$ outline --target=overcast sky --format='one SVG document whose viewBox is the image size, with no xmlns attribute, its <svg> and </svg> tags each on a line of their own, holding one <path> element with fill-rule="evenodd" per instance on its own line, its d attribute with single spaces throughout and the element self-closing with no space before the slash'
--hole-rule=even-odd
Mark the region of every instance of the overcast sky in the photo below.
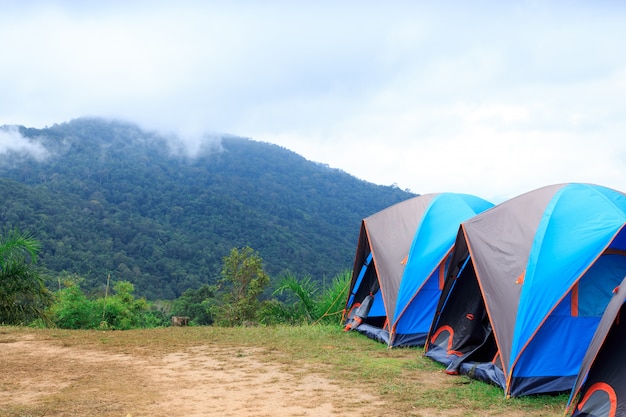
<svg viewBox="0 0 626 417">
<path fill-rule="evenodd" d="M 192 143 L 206 134 L 228 133 L 281 145 L 304 156 L 377 184 L 398 186 L 420 194 L 447 191 L 474 194 L 496 203 L 545 185 L 563 182 L 590 182 L 626 191 L 626 2 L 620 1 L 309 1 L 10 1 L 0 0 L 0 124 L 17 124 L 39 128 L 85 116 L 116 117 L 135 123 L 145 128 L 176 133 Z"/>
</svg>

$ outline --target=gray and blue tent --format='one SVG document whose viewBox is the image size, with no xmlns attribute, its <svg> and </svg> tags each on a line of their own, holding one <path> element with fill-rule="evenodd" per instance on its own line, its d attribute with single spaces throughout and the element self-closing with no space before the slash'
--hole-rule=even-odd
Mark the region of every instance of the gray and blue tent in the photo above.
<svg viewBox="0 0 626 417">
<path fill-rule="evenodd" d="M 582 363 L 581 368 L 568 402 L 569 415 L 576 417 L 626 417 L 626 303 L 626 277 L 619 287 L 615 288 L 613 296 L 600 322 Z"/>
<path fill-rule="evenodd" d="M 438 193 L 418 196 L 389 207 L 362 220 L 349 296 L 346 304 L 347 318 L 346 329 L 353 329 L 390 346 L 422 346 L 426 339 L 441 290 L 448 258 L 461 222 L 493 206 L 493 204 L 472 195 L 451 193 Z"/>
<path fill-rule="evenodd" d="M 427 356 L 446 365 L 449 374 L 461 373 L 502 386 L 507 397 L 571 390 L 592 337 L 615 288 L 626 274 L 626 194 L 607 188 L 589 184 L 558 184 L 537 189 L 504 202 L 462 223 L 457 237 L 449 271 L 437 308 L 425 349 Z"/>
</svg>

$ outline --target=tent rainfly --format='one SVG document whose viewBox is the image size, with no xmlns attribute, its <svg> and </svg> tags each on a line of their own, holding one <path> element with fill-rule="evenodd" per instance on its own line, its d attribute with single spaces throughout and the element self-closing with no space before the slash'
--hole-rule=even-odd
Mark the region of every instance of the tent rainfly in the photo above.
<svg viewBox="0 0 626 417">
<path fill-rule="evenodd" d="M 447 263 L 460 223 L 494 205 L 473 195 L 449 193 L 439 193 L 418 196 L 389 207 L 362 220 L 349 296 L 346 305 L 347 317 L 346 330 L 356 330 L 391 347 L 402 346 L 423 346 L 427 336 L 443 283 Z"/>
<path fill-rule="evenodd" d="M 502 386 L 507 397 L 571 390 L 588 346 L 615 288 L 626 274 L 626 194 L 597 185 L 572 183 L 547 186 L 516 197 L 462 223 L 459 229 L 449 269 L 425 348 L 427 357 L 446 365 L 449 374 L 461 373 Z"/>
</svg>

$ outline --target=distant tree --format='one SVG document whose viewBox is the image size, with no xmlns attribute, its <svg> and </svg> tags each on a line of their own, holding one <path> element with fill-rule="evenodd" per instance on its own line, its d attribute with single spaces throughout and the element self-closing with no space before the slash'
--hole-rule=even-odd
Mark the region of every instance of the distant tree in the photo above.
<svg viewBox="0 0 626 417">
<path fill-rule="evenodd" d="M 47 321 L 46 309 L 52 303 L 52 295 L 47 289 L 43 279 L 38 272 L 35 265 L 40 247 L 40 243 L 28 233 L 20 233 L 16 228 L 5 233 L 0 239 L 0 323 L 11 324 L 25 324 L 39 318 Z"/>
<path fill-rule="evenodd" d="M 209 325 L 213 323 L 213 318 L 211 310 L 215 303 L 215 297 L 216 286 L 212 286 L 206 284 L 197 289 L 189 289 L 183 292 L 183 294 L 172 303 L 172 315 L 179 316 L 185 316 L 190 318 L 190 323 L 197 325 Z"/>
<path fill-rule="evenodd" d="M 241 249 L 233 248 L 228 256 L 224 257 L 224 262 L 219 282 L 220 294 L 220 302 L 216 309 L 216 322 L 221 325 L 234 326 L 256 321 L 260 305 L 259 297 L 269 283 L 269 276 L 264 272 L 262 259 L 256 251 L 247 246 Z"/>
</svg>

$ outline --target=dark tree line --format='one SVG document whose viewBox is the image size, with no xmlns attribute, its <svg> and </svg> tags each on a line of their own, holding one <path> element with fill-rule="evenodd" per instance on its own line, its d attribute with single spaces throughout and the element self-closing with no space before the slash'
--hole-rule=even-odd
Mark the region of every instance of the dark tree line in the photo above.
<svg viewBox="0 0 626 417">
<path fill-rule="evenodd" d="M 124 330 L 165 326 L 182 316 L 189 325 L 210 325 L 214 323 L 224 326 L 232 326 L 285 323 L 290 324 L 329 321 L 338 322 L 347 293 L 350 274 L 346 272 L 338 277 L 330 288 L 320 296 L 308 277 L 301 280 L 290 274 L 283 276 L 273 295 L 290 291 L 292 296 L 283 299 L 262 297 L 270 279 L 263 267 L 263 260 L 256 251 L 249 247 L 231 249 L 229 255 L 224 257 L 220 278 L 217 285 L 203 285 L 197 289 L 188 289 L 178 298 L 170 302 L 164 301 L 150 302 L 143 297 L 135 297 L 133 284 L 127 281 L 111 282 L 108 276 L 104 295 L 90 297 L 80 288 L 83 278 L 76 275 L 57 277 L 59 287 L 54 291 L 45 286 L 37 265 L 40 243 L 29 235 L 13 229 L 0 236 L 0 325 L 27 325 L 79 329 Z"/>
</svg>

